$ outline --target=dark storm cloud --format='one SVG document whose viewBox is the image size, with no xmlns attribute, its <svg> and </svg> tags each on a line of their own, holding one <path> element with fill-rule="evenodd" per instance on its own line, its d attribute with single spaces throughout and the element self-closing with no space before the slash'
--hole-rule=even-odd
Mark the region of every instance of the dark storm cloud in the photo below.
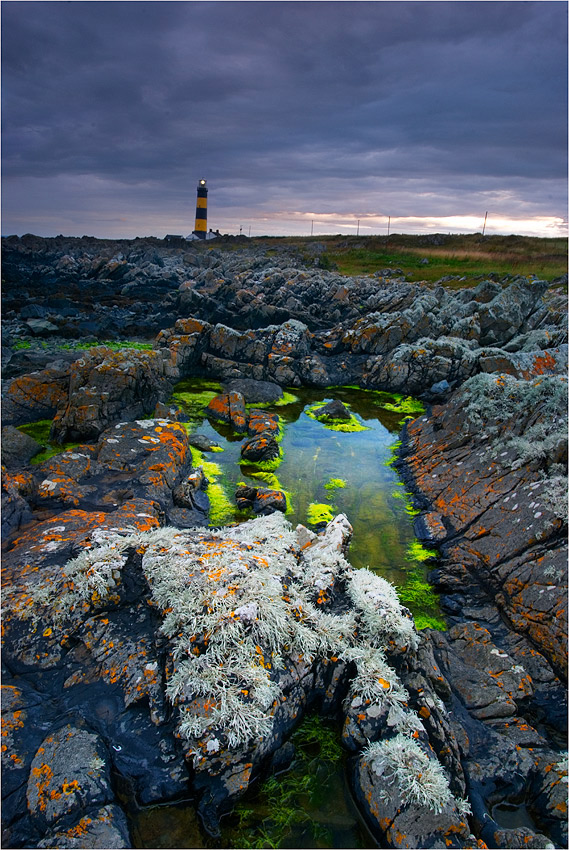
<svg viewBox="0 0 569 850">
<path fill-rule="evenodd" d="M 386 199 L 398 214 L 456 214 L 489 196 L 511 206 L 510 214 L 563 215 L 566 162 L 566 3 L 556 2 L 321 2 L 231 2 L 225 3 L 177 2 L 6 2 L 2 3 L 5 221 L 44 215 L 78 217 L 82 212 L 127 215 L 144 202 L 155 211 L 156 227 L 168 211 L 182 214 L 198 176 L 209 176 L 220 209 L 343 211 L 381 206 Z"/>
</svg>

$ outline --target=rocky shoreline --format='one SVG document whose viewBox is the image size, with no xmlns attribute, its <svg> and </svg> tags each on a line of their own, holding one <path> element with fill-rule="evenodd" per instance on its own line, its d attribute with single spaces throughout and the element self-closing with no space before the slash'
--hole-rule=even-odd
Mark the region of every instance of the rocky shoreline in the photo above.
<svg viewBox="0 0 569 850">
<path fill-rule="evenodd" d="M 355 279 L 324 271 L 294 249 L 270 250 L 232 243 L 223 249 L 177 248 L 152 239 L 126 242 L 8 237 L 4 247 L 3 392 L 3 842 L 6 847 L 130 847 L 128 812 L 133 807 L 191 798 L 201 818 L 203 846 L 219 846 L 219 818 L 274 762 L 292 730 L 309 710 L 343 719 L 343 745 L 352 755 L 352 791 L 379 847 L 566 847 L 566 631 L 567 331 L 562 302 L 539 280 L 482 281 L 473 289 L 458 291 L 406 283 L 397 269 Z M 289 526 L 279 510 L 229 529 L 208 529 L 208 483 L 192 463 L 189 438 L 178 411 L 167 404 L 176 381 L 194 375 L 232 381 L 323 387 L 346 384 L 420 396 L 430 407 L 404 429 L 397 467 L 418 501 L 417 536 L 441 553 L 431 577 L 448 620 L 448 632 L 418 631 L 387 582 L 349 565 L 350 519 L 339 515 L 319 534 Z M 244 395 L 235 389 L 217 405 L 237 430 L 270 446 L 270 418 L 243 413 Z M 78 444 L 36 465 L 29 465 L 39 446 L 16 426 L 50 419 L 52 440 Z M 61 347 L 88 336 L 106 341 L 129 337 L 152 341 L 152 349 Z M 245 495 L 264 512 L 259 493 Z"/>
</svg>

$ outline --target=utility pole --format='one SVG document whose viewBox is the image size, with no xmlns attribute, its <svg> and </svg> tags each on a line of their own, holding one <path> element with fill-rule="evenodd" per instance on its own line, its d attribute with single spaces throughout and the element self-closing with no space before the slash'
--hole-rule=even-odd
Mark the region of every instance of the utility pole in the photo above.
<svg viewBox="0 0 569 850">
<path fill-rule="evenodd" d="M 488 214 L 488 211 L 486 211 L 485 216 L 484 223 L 483 227 L 482 236 L 484 236 L 485 232 L 486 223 Z"/>
<path fill-rule="evenodd" d="M 388 220 L 387 235 L 389 238 L 390 232 L 390 217 L 389 215 Z"/>
<path fill-rule="evenodd" d="M 314 220 L 312 220 L 311 223 L 311 237 L 313 234 L 313 230 Z"/>
<path fill-rule="evenodd" d="M 357 236 L 359 236 L 359 229 L 360 221 L 358 218 L 357 227 Z"/>
</svg>

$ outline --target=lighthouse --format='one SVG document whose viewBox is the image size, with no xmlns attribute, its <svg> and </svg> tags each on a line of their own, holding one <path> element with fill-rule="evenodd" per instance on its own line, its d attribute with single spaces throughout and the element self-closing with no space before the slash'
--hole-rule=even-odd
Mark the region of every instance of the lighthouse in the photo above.
<svg viewBox="0 0 569 850">
<path fill-rule="evenodd" d="M 207 187 L 207 182 L 204 178 L 198 181 L 197 192 L 196 210 L 195 223 L 195 228 L 193 232 L 196 237 L 201 239 L 205 239 L 207 234 L 207 196 L 208 192 Z"/>
</svg>

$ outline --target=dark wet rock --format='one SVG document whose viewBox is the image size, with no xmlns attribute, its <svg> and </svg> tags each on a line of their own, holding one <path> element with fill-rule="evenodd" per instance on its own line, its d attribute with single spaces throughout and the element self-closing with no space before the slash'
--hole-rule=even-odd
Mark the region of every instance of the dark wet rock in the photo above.
<svg viewBox="0 0 569 850">
<path fill-rule="evenodd" d="M 47 368 L 58 369 L 64 368 L 64 364 L 72 362 L 80 357 L 82 352 L 70 350 L 63 350 L 60 346 L 65 343 L 61 339 L 59 345 L 46 343 L 46 347 L 37 349 L 33 348 L 18 350 L 6 350 L 6 355 L 2 357 L 2 377 L 8 379 L 22 376 L 32 372 L 40 371 Z"/>
<path fill-rule="evenodd" d="M 31 519 L 32 515 L 30 504 L 35 494 L 35 483 L 31 472 L 17 472 L 11 474 L 2 466 L 2 487 L 1 504 L 2 534 L 3 540 L 12 532 Z"/>
<path fill-rule="evenodd" d="M 241 486 L 237 488 L 235 495 L 237 505 L 240 510 L 252 509 L 255 514 L 260 515 L 266 515 L 278 511 L 285 512 L 287 508 L 286 500 L 286 496 L 283 491 L 260 487 Z"/>
<path fill-rule="evenodd" d="M 190 434 L 188 438 L 188 443 L 199 450 L 207 452 L 214 451 L 220 447 L 219 444 L 204 435 L 196 434 Z"/>
<path fill-rule="evenodd" d="M 247 431 L 247 416 L 244 398 L 240 393 L 234 392 L 218 395 L 210 401 L 205 411 L 209 419 L 231 425 L 236 432 L 241 433 Z"/>
<path fill-rule="evenodd" d="M 26 465 L 36 455 L 41 451 L 42 447 L 36 440 L 14 427 L 9 425 L 2 428 L 1 443 L 2 464 L 9 469 L 14 469 Z"/>
<path fill-rule="evenodd" d="M 276 439 L 267 432 L 264 432 L 257 436 L 252 437 L 244 441 L 241 445 L 241 455 L 243 459 L 254 463 L 275 460 L 279 455 L 280 451 Z"/>
<path fill-rule="evenodd" d="M 158 419 L 167 419 L 173 421 L 187 421 L 187 417 L 179 406 L 174 404 L 167 404 L 162 402 L 158 402 L 155 407 L 154 410 L 153 418 Z"/>
<path fill-rule="evenodd" d="M 58 326 L 47 320 L 36 318 L 26 319 L 26 324 L 34 336 L 45 336 L 58 333 Z"/>
<path fill-rule="evenodd" d="M 191 472 L 173 491 L 173 501 L 176 506 L 193 510 L 200 510 L 206 513 L 208 506 L 208 501 L 202 489 L 205 485 L 205 479 L 202 468 L 200 468 Z"/>
<path fill-rule="evenodd" d="M 227 392 L 238 392 L 242 394 L 247 404 L 272 403 L 279 400 L 283 395 L 282 388 L 277 384 L 266 381 L 242 380 L 230 381 L 226 389 Z"/>
<path fill-rule="evenodd" d="M 333 419 L 349 420 L 351 416 L 350 412 L 343 403 L 337 400 L 335 400 L 326 404 L 318 409 L 317 414 L 318 419 Z"/>
</svg>

